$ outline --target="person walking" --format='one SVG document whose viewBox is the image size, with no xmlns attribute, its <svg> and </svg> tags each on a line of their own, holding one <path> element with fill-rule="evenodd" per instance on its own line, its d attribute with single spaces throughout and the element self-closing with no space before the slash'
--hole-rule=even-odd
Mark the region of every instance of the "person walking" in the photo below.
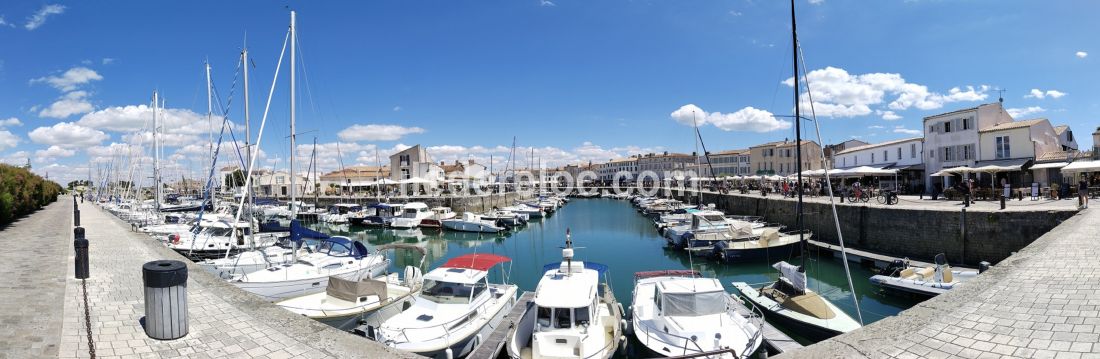
<svg viewBox="0 0 1100 359">
<path fill-rule="evenodd" d="M 1088 183 L 1083 177 L 1079 182 L 1078 187 L 1079 203 L 1082 209 L 1088 208 L 1088 199 L 1089 201 L 1088 192 Z"/>
<path fill-rule="evenodd" d="M 976 203 L 975 199 L 974 186 L 974 180 L 970 178 L 967 182 L 967 193 L 970 194 L 970 198 L 971 204 L 975 204 Z"/>
</svg>

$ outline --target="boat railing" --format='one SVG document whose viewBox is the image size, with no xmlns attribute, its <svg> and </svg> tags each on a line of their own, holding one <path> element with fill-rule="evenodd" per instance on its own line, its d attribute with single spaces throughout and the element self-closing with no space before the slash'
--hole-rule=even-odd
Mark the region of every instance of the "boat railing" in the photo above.
<svg viewBox="0 0 1100 359">
<path fill-rule="evenodd" d="M 764 314 L 760 308 L 750 301 L 744 300 L 739 296 L 727 296 L 727 301 L 737 300 L 749 310 L 749 316 L 746 318 L 755 330 L 754 332 L 750 333 L 743 328 L 741 329 L 749 335 L 749 339 L 746 344 L 746 348 L 742 349 L 742 353 L 747 354 L 752 350 L 753 343 L 757 342 L 758 339 L 762 337 L 764 325 Z M 730 303 L 729 310 L 735 312 L 734 315 L 740 315 L 734 311 L 733 303 Z M 735 353 L 733 357 L 737 357 Z"/>
<path fill-rule="evenodd" d="M 467 322 L 477 317 L 485 314 L 485 309 L 488 303 L 486 302 L 478 305 L 473 309 L 456 318 L 446 322 L 424 327 L 408 328 L 403 328 L 399 330 L 400 336 L 404 341 L 397 341 L 396 338 L 385 340 L 389 343 L 409 343 L 414 341 L 408 337 L 409 333 L 427 332 L 425 333 L 437 332 L 441 329 L 443 334 L 439 336 L 427 339 L 419 339 L 416 341 L 429 341 L 442 339 L 449 342 L 453 330 L 461 326 Z M 495 291 L 489 293 L 491 298 L 497 297 Z M 493 288 L 497 291 L 503 291 L 503 289 Z"/>
<path fill-rule="evenodd" d="M 641 328 L 645 334 L 645 345 L 650 346 L 650 341 L 653 340 L 675 347 L 681 347 L 683 350 L 682 355 L 688 355 L 689 343 L 695 346 L 695 352 L 705 352 L 699 345 L 697 341 L 690 338 L 670 333 L 654 328 L 650 325 L 646 324 L 642 321 L 638 321 L 642 328 Z M 684 341 L 682 345 L 657 338 L 650 334 L 651 332 L 662 333 L 666 336 L 675 338 Z M 636 331 L 639 328 L 635 328 Z"/>
</svg>

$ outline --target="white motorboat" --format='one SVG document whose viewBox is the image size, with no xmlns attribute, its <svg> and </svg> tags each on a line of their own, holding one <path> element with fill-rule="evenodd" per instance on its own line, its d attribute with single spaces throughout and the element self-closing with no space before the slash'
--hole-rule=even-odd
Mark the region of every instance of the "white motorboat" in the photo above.
<svg viewBox="0 0 1100 359">
<path fill-rule="evenodd" d="M 869 280 L 874 284 L 888 289 L 931 297 L 944 293 L 976 277 L 979 273 L 973 270 L 954 270 L 947 264 L 945 255 L 941 253 L 935 256 L 935 265 L 924 267 L 911 266 L 907 260 L 893 267 L 888 275 L 874 275 Z"/>
<path fill-rule="evenodd" d="M 248 221 L 240 221 L 231 227 L 230 222 L 223 220 L 206 223 L 200 222 L 201 230 L 197 233 L 190 232 L 170 234 L 161 238 L 168 247 L 185 256 L 194 259 L 215 258 L 238 252 L 247 248 L 261 248 L 270 246 L 277 242 L 280 236 L 285 236 L 285 233 L 258 233 L 250 236 L 251 226 Z M 250 243 L 246 239 L 250 239 L 254 243 Z"/>
<path fill-rule="evenodd" d="M 329 277 L 334 276 L 357 281 L 361 278 L 373 278 L 382 273 L 389 264 L 389 260 L 378 253 L 370 253 L 362 243 L 345 237 L 336 237 L 322 238 L 313 252 L 300 257 L 295 262 L 269 268 L 235 277 L 230 280 L 237 287 L 260 296 L 267 300 L 277 300 L 325 291 Z"/>
<path fill-rule="evenodd" d="M 544 273 L 536 289 L 533 308 L 525 314 L 512 332 L 507 344 L 508 353 L 511 358 L 533 359 L 542 358 L 610 358 L 625 340 L 622 332 L 624 311 L 606 281 L 606 265 L 589 262 L 573 261 L 574 249 L 567 230 L 566 245 L 562 252 L 563 262 L 544 265 Z"/>
<path fill-rule="evenodd" d="M 306 239 L 321 238 L 327 238 L 328 235 L 302 227 L 299 220 L 292 220 L 289 225 L 290 235 L 286 241 L 281 241 L 275 245 L 248 250 L 226 257 L 207 259 L 196 264 L 218 277 L 227 280 L 270 267 L 293 263 L 298 257 L 312 252 L 314 248 L 305 242 Z"/>
<path fill-rule="evenodd" d="M 438 228 L 442 227 L 442 221 L 455 218 L 456 214 L 448 207 L 431 207 L 432 214 L 427 218 L 422 219 L 420 225 L 421 227 L 434 228 Z"/>
<path fill-rule="evenodd" d="M 321 221 L 328 223 L 333 223 L 338 224 L 349 223 L 349 217 L 355 217 L 363 210 L 361 205 L 350 203 L 338 203 L 329 207 L 329 213 L 321 216 Z"/>
<path fill-rule="evenodd" d="M 642 345 L 658 356 L 682 356 L 697 355 L 703 358 L 745 358 L 756 352 L 763 341 L 762 330 L 762 316 L 752 316 L 746 318 L 735 311 L 736 305 L 718 279 L 701 277 L 696 270 L 668 270 L 635 273 L 635 284 L 631 309 L 633 334 Z"/>
<path fill-rule="evenodd" d="M 390 227 L 402 229 L 406 229 L 415 228 L 421 225 L 422 220 L 429 218 L 433 215 L 433 212 L 429 209 L 427 205 L 421 202 L 412 202 L 404 205 L 403 210 L 400 216 L 394 217 L 390 223 Z"/>
<path fill-rule="evenodd" d="M 479 215 L 467 212 L 463 214 L 461 219 L 456 218 L 441 221 L 444 228 L 456 231 L 486 233 L 497 233 L 506 229 L 499 226 L 494 222 L 482 219 Z"/>
<path fill-rule="evenodd" d="M 733 287 L 738 290 L 743 298 L 760 309 L 769 320 L 794 329 L 801 335 L 812 340 L 819 341 L 860 328 L 861 324 L 827 299 L 807 287 L 807 278 L 803 268 L 781 261 L 772 266 L 781 273 L 778 280 L 759 289 L 755 288 L 744 282 L 734 282 Z"/>
<path fill-rule="evenodd" d="M 379 323 L 410 307 L 419 293 L 422 286 L 422 275 L 421 268 L 427 256 L 424 248 L 403 244 L 391 244 L 379 247 L 375 251 L 382 251 L 386 249 L 406 249 L 420 252 L 421 262 L 416 266 L 406 266 L 403 277 L 395 273 L 389 273 L 373 278 L 364 278 L 358 281 L 350 280 L 337 277 L 330 277 L 325 292 L 306 295 L 280 301 L 275 304 L 299 315 L 317 320 L 339 329 L 348 330 L 356 326 L 363 317 Z M 381 318 L 374 314 L 388 307 L 395 307 L 387 317 Z"/>
<path fill-rule="evenodd" d="M 501 208 L 501 210 L 507 211 L 519 214 L 525 215 L 529 218 L 543 218 L 547 213 L 537 206 L 533 206 L 521 203 L 511 206 Z"/>
<path fill-rule="evenodd" d="M 506 257 L 490 254 L 467 254 L 452 259 L 424 276 L 423 290 L 411 307 L 387 320 L 377 328 L 371 327 L 366 329 L 367 336 L 394 348 L 433 358 L 460 358 L 470 353 L 497 327 L 516 302 L 518 288 L 515 284 L 499 283 L 489 283 L 488 270 L 502 263 L 511 261 Z M 506 277 L 502 266 L 502 276 Z"/>
</svg>

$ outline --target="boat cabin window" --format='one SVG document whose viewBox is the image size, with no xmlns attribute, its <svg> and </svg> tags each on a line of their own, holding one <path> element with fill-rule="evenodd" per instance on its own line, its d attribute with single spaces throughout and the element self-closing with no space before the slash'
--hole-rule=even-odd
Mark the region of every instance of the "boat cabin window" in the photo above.
<svg viewBox="0 0 1100 359">
<path fill-rule="evenodd" d="M 581 308 L 574 308 L 574 322 L 576 326 L 587 326 L 591 322 L 590 307 L 583 307 Z"/>
<path fill-rule="evenodd" d="M 330 241 L 323 241 L 317 246 L 316 251 L 320 253 L 328 254 L 332 256 L 350 256 L 352 252 L 350 248 L 345 245 L 344 244 Z"/>
<path fill-rule="evenodd" d="M 425 279 L 424 289 L 420 297 L 439 304 L 466 304 L 470 303 L 472 291 L 475 290 L 470 285 L 464 284 Z"/>
<path fill-rule="evenodd" d="M 537 320 L 538 326 L 543 327 L 550 327 L 551 323 L 552 309 L 547 307 L 538 307 L 537 316 Z"/>
<path fill-rule="evenodd" d="M 712 291 L 714 292 L 690 293 L 663 293 L 657 297 L 658 308 L 665 316 L 687 316 L 691 317 L 724 313 L 727 311 L 727 304 L 728 294 L 723 291 Z"/>
</svg>

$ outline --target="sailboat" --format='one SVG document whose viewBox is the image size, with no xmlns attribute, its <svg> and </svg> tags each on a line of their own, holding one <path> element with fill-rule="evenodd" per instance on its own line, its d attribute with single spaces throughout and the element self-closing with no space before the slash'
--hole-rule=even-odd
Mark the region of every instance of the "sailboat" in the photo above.
<svg viewBox="0 0 1100 359">
<path fill-rule="evenodd" d="M 776 263 L 772 266 L 779 272 L 779 279 L 761 288 L 755 288 L 744 282 L 734 282 L 733 286 L 740 292 L 742 297 L 763 311 L 767 319 L 794 329 L 802 335 L 812 340 L 822 340 L 860 328 L 861 324 L 826 298 L 809 288 L 806 272 L 807 244 L 803 232 L 803 200 L 801 191 L 798 191 L 797 220 L 802 251 L 802 264 L 797 266 L 783 261 Z M 796 137 L 795 143 L 797 163 L 798 183 L 802 183 L 802 153 L 800 101 L 799 70 L 799 48 L 795 20 L 794 0 L 791 0 L 792 37 L 794 70 L 794 117 Z"/>
</svg>

